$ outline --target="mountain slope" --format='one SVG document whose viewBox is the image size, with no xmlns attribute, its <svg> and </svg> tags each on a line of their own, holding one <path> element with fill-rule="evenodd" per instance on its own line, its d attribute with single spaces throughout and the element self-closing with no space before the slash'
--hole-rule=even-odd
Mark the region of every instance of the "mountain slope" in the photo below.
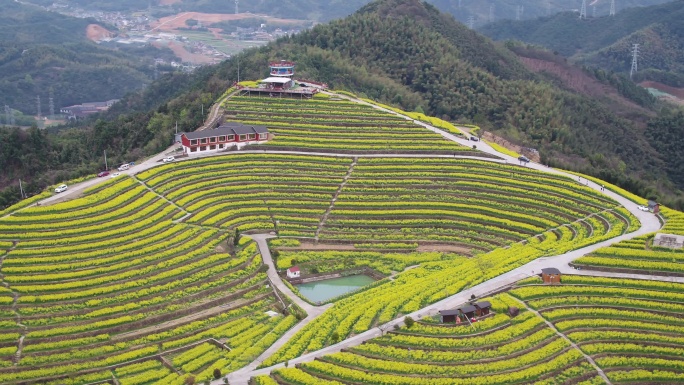
<svg viewBox="0 0 684 385">
<path fill-rule="evenodd" d="M 581 64 L 598 66 L 612 71 L 627 72 L 631 67 L 631 48 L 634 43 L 640 44 L 641 69 L 669 72 L 680 75 L 684 74 L 684 57 L 681 52 L 684 47 L 684 1 L 680 0 L 668 3 L 644 8 L 625 9 L 614 17 L 605 17 L 580 21 L 575 13 L 564 13 L 541 19 L 518 22 L 508 20 L 486 25 L 479 31 L 497 40 L 505 40 L 512 39 L 540 45 L 559 53 Z"/>
<path fill-rule="evenodd" d="M 152 48 L 129 48 L 107 49 L 90 42 L 86 36 L 86 27 L 96 21 L 89 19 L 77 19 L 45 11 L 37 7 L 13 2 L 3 2 L 0 6 L 0 105 L 7 105 L 28 114 L 37 114 L 36 96 L 42 97 L 42 113 L 47 115 L 49 92 L 52 88 L 56 108 L 88 101 L 101 101 L 118 98 L 150 81 L 153 74 L 153 58 L 167 55 L 162 51 Z"/>
<path fill-rule="evenodd" d="M 659 153 L 660 149 L 643 134 L 654 113 L 646 107 L 632 108 L 628 119 L 618 115 L 610 108 L 618 96 L 605 100 L 574 92 L 571 87 L 561 87 L 552 79 L 527 69 L 513 52 L 478 35 L 449 17 L 444 16 L 434 7 L 416 0 L 382 0 L 367 6 L 348 18 L 316 27 L 297 36 L 284 38 L 261 48 L 248 51 L 239 56 L 242 80 L 267 77 L 268 62 L 275 59 L 296 60 L 298 77 L 323 81 L 338 89 L 344 89 L 409 110 L 417 109 L 454 122 L 474 123 L 517 144 L 539 150 L 543 163 L 586 172 L 607 179 L 644 196 L 660 195 L 663 202 L 676 206 L 676 195 L 684 182 L 666 167 L 667 152 Z M 237 76 L 237 57 L 183 81 L 182 86 L 193 87 L 178 97 L 174 88 L 181 84 L 172 80 L 150 87 L 151 94 L 129 96 L 122 105 L 134 108 L 137 112 L 118 118 L 112 113 L 88 132 L 89 153 L 96 154 L 116 143 L 112 153 L 138 156 L 165 148 L 172 139 L 176 119 L 182 131 L 198 127 L 200 104 L 215 100 Z M 653 137 L 661 137 L 664 123 L 653 126 Z M 51 140 L 62 144 L 66 139 L 61 136 Z M 69 141 L 69 146 L 78 146 L 74 141 Z"/>
</svg>

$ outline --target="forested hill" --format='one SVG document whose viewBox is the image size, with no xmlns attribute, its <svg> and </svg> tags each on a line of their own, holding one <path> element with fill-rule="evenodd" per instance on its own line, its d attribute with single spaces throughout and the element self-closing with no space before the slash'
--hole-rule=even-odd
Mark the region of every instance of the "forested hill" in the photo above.
<svg viewBox="0 0 684 385">
<path fill-rule="evenodd" d="M 675 200 L 684 183 L 684 159 L 666 159 L 677 147 L 676 143 L 660 152 L 659 140 L 674 138 L 668 127 L 682 117 L 672 114 L 655 118 L 656 112 L 630 102 L 630 119 L 615 115 L 603 99 L 595 99 L 560 88 L 556 83 L 527 70 L 513 52 L 486 39 L 440 12 L 435 7 L 417 0 L 381 0 L 366 6 L 351 16 L 240 54 L 242 79 L 261 78 L 267 75 L 268 62 L 277 59 L 296 60 L 298 76 L 323 81 L 338 89 L 344 89 L 410 110 L 417 109 L 456 122 L 473 123 L 524 146 L 539 149 L 543 163 L 586 172 L 619 184 L 645 196 L 659 195 L 662 201 L 673 206 L 684 204 Z M 89 148 L 81 153 L 92 163 L 104 148 L 124 159 L 161 150 L 171 143 L 176 119 L 182 130 L 195 129 L 201 119 L 200 104 L 217 98 L 237 76 L 236 58 L 181 82 L 166 78 L 160 83 L 149 88 L 144 96 L 132 95 L 121 104 L 138 110 L 130 115 L 98 122 L 92 129 L 85 131 Z M 63 143 L 77 134 L 47 137 L 52 152 L 73 161 Z M 149 112 L 142 110 L 142 100 L 148 104 L 159 99 Z M 71 152 L 78 150 L 78 143 L 70 139 Z M 188 90 L 179 96 L 173 91 L 185 86 Z M 57 161 L 63 167 L 72 166 Z"/>
<path fill-rule="evenodd" d="M 648 79 L 664 82 L 674 86 L 684 87 L 684 0 L 678 0 L 669 3 L 642 8 L 627 9 L 611 17 L 590 18 L 586 20 L 579 20 L 576 13 L 563 13 L 535 20 L 519 21 L 506 20 L 482 26 L 479 31 L 496 40 L 518 40 L 543 46 L 581 64 L 591 65 L 618 72 L 629 72 L 631 65 L 631 48 L 634 43 L 640 44 L 640 79 Z"/>
<path fill-rule="evenodd" d="M 73 18 L 45 11 L 38 7 L 4 0 L 0 4 L 0 106 L 8 105 L 12 108 L 32 115 L 37 113 L 36 97 L 40 96 L 43 103 L 43 113 L 47 113 L 48 99 L 52 89 L 56 108 L 88 101 L 101 101 L 118 98 L 149 83 L 154 73 L 152 66 L 154 58 L 165 55 L 162 51 L 155 49 L 128 48 L 106 49 L 86 39 L 86 27 L 95 20 Z M 169 50 L 167 57 L 173 57 Z"/>
</svg>

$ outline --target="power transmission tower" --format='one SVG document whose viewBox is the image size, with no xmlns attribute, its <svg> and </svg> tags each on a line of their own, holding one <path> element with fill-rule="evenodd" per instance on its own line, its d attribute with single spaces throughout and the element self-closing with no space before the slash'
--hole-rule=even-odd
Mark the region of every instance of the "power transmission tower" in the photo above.
<svg viewBox="0 0 684 385">
<path fill-rule="evenodd" d="M 6 105 L 4 106 L 5 118 L 5 124 L 7 125 L 11 125 L 11 111 L 8 105 Z"/>
<path fill-rule="evenodd" d="M 474 29 L 475 21 L 474 17 L 472 15 L 468 17 L 468 25 L 470 29 Z"/>
<path fill-rule="evenodd" d="M 238 14 L 239 12 L 239 7 L 238 9 L 239 1 L 240 0 L 235 0 L 235 14 Z"/>
<path fill-rule="evenodd" d="M 586 19 L 587 17 L 587 4 L 586 0 L 583 0 L 581 6 L 579 18 L 582 19 Z"/>
<path fill-rule="evenodd" d="M 610 12 L 609 15 L 611 16 L 615 16 L 615 0 L 611 0 L 610 8 Z"/>
<path fill-rule="evenodd" d="M 596 18 L 596 5 L 595 5 L 593 6 L 592 7 L 592 18 Z"/>
<path fill-rule="evenodd" d="M 462 5 L 462 1 L 460 0 L 458 2 L 458 8 L 460 9 Z"/>
<path fill-rule="evenodd" d="M 551 14 L 551 4 L 550 0 L 547 0 L 546 3 L 546 16 L 550 16 Z"/>
<path fill-rule="evenodd" d="M 517 9 L 516 10 L 516 20 L 521 20 L 524 9 L 523 5 L 518 5 Z"/>
<path fill-rule="evenodd" d="M 489 14 L 489 18 L 488 22 L 490 22 L 490 23 L 494 21 L 494 11 L 495 7 L 494 4 L 492 4 L 490 5 Z"/>
<path fill-rule="evenodd" d="M 54 103 L 54 98 L 53 91 L 54 90 L 50 89 L 49 94 L 49 107 L 50 119 L 54 119 L 55 112 Z"/>
<path fill-rule="evenodd" d="M 633 44 L 632 55 L 632 63 L 630 71 L 630 79 L 632 79 L 633 74 L 637 72 L 638 70 L 638 54 L 639 44 Z"/>
<path fill-rule="evenodd" d="M 42 115 L 41 106 L 41 102 L 39 94 L 36 99 L 37 101 L 37 116 L 40 118 Z"/>
</svg>

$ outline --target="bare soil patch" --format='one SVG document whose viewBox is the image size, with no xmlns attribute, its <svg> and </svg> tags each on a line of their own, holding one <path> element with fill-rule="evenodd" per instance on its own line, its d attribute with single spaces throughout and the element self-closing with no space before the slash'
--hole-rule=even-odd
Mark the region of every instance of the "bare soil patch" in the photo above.
<svg viewBox="0 0 684 385">
<path fill-rule="evenodd" d="M 214 14 L 195 12 L 186 12 L 181 14 L 169 16 L 160 19 L 151 25 L 155 29 L 167 31 L 172 31 L 181 28 L 187 28 L 186 21 L 190 19 L 200 21 L 204 26 L 223 21 L 238 20 L 257 17 L 265 19 L 269 21 L 281 23 L 296 24 L 301 23 L 301 20 L 275 18 L 261 15 L 256 15 L 251 13 L 229 14 Z M 171 2 L 175 0 L 167 0 Z"/>
<path fill-rule="evenodd" d="M 638 84 L 645 88 L 653 88 L 663 92 L 667 93 L 676 97 L 680 99 L 684 99 L 684 88 L 678 88 L 669 86 L 658 82 L 649 81 L 645 81 Z"/>
<path fill-rule="evenodd" d="M 416 251 L 421 252 L 452 252 L 461 254 L 470 255 L 471 253 L 471 249 L 463 246 L 455 245 L 419 245 Z"/>
<path fill-rule="evenodd" d="M 96 42 L 104 39 L 113 37 L 115 34 L 101 26 L 96 24 L 91 24 L 86 27 L 86 32 L 87 38 L 91 40 Z"/>
<path fill-rule="evenodd" d="M 545 72 L 554 76 L 560 80 L 565 86 L 574 91 L 580 93 L 596 98 L 611 100 L 610 107 L 613 112 L 622 116 L 633 116 L 635 111 L 648 115 L 653 115 L 651 112 L 632 101 L 619 95 L 616 89 L 600 82 L 587 74 L 581 69 L 566 63 L 527 57 L 519 55 L 519 58 L 528 69 L 534 72 Z"/>
<path fill-rule="evenodd" d="M 300 242 L 300 249 L 305 250 L 356 250 L 353 244 L 324 244 L 322 243 L 316 244 L 309 242 Z"/>
<path fill-rule="evenodd" d="M 157 42 L 151 43 L 158 48 L 163 47 L 167 47 L 173 51 L 175 55 L 183 61 L 188 63 L 199 64 L 212 63 L 213 59 L 207 56 L 201 54 L 197 54 L 189 52 L 181 43 L 173 41 L 166 44 Z"/>
</svg>

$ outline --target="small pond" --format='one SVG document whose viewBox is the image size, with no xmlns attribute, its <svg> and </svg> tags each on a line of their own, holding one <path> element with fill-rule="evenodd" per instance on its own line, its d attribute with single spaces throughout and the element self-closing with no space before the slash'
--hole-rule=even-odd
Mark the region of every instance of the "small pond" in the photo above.
<svg viewBox="0 0 684 385">
<path fill-rule="evenodd" d="M 354 275 L 350 276 L 329 279 L 301 284 L 295 286 L 301 294 L 312 302 L 323 302 L 335 297 L 355 291 L 375 281 L 373 278 L 365 275 Z"/>
</svg>

